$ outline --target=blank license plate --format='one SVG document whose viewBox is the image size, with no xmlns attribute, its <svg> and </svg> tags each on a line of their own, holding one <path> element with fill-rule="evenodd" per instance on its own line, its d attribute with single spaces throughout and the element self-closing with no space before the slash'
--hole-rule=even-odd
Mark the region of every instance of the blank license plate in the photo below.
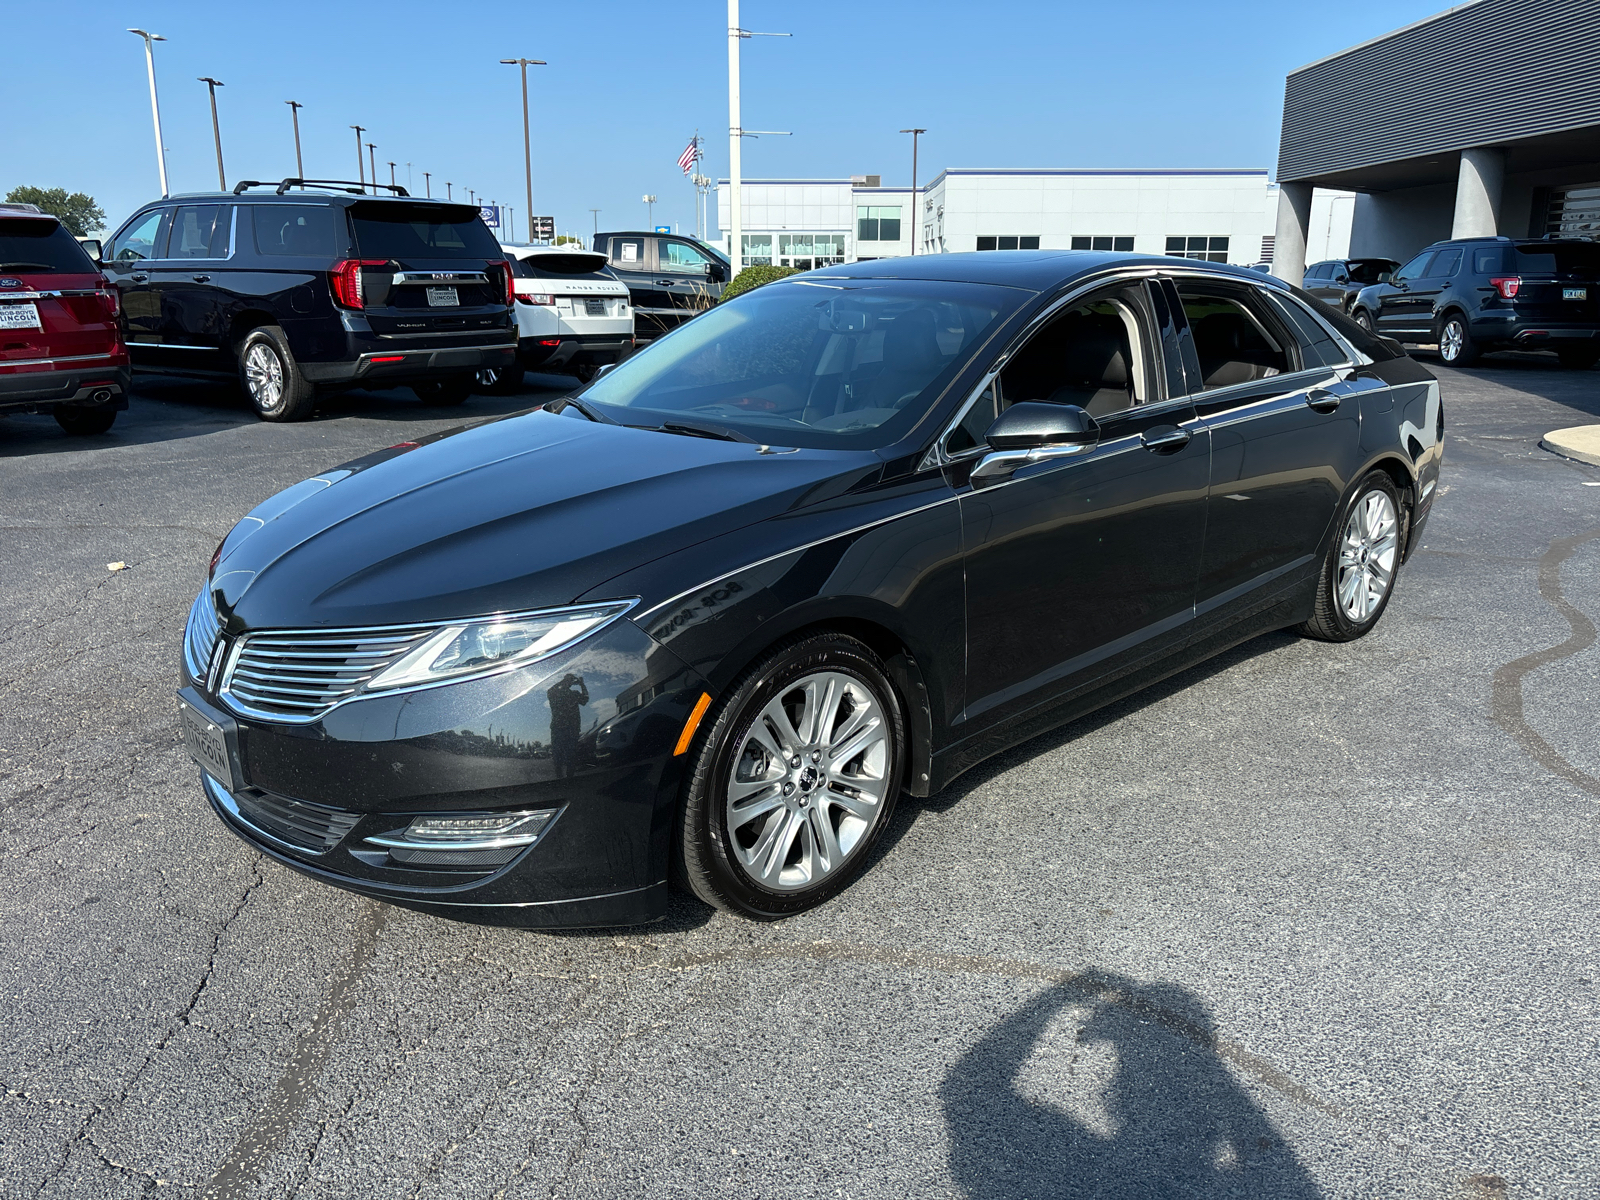
<svg viewBox="0 0 1600 1200">
<path fill-rule="evenodd" d="M 30 302 L 0 304 L 0 329 L 42 329 L 36 304 Z"/>
<path fill-rule="evenodd" d="M 1577 300 L 1581 301 L 1587 299 L 1587 289 L 1580 287 L 1568 287 L 1563 289 L 1563 298 L 1567 300 Z"/>
<path fill-rule="evenodd" d="M 430 307 L 453 307 L 460 305 L 457 289 L 453 287 L 428 287 L 426 291 L 427 301 Z"/>
<path fill-rule="evenodd" d="M 185 746 L 191 756 L 207 774 L 230 791 L 237 791 L 240 785 L 234 776 L 226 732 L 223 728 L 179 696 L 180 722 Z"/>
</svg>

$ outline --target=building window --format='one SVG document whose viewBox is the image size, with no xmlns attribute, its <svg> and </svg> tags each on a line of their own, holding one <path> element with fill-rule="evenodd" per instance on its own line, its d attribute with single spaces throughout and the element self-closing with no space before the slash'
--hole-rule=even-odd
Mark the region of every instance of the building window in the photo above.
<svg viewBox="0 0 1600 1200">
<path fill-rule="evenodd" d="M 1229 237 L 1187 236 L 1168 236 L 1166 240 L 1166 255 L 1193 258 L 1207 261 L 1227 263 L 1228 259 Z"/>
<path fill-rule="evenodd" d="M 843 264 L 845 255 L 845 233 L 798 233 L 778 235 L 778 265 L 804 271 L 831 265 Z"/>
<path fill-rule="evenodd" d="M 901 208 L 897 206 L 857 206 L 857 241 L 899 241 Z"/>
<path fill-rule="evenodd" d="M 1072 236 L 1070 248 L 1074 250 L 1085 250 L 1131 252 L 1134 248 L 1134 237 L 1128 236 L 1090 235 L 1092 236 Z"/>
<path fill-rule="evenodd" d="M 996 250 L 1036 250 L 1040 248 L 1040 237 L 1036 235 L 1032 236 L 1018 235 L 979 235 L 976 240 L 977 251 Z"/>
<path fill-rule="evenodd" d="M 743 266 L 772 265 L 772 238 L 770 234 L 747 234 L 742 236 L 743 250 Z"/>
</svg>

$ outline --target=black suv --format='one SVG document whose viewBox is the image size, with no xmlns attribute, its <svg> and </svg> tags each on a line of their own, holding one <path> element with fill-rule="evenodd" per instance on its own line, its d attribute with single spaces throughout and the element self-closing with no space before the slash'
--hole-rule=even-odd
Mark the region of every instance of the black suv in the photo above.
<svg viewBox="0 0 1600 1200">
<path fill-rule="evenodd" d="M 511 314 L 511 269 L 475 206 L 412 198 L 398 186 L 392 196 L 372 195 L 341 181 L 287 179 L 273 186 L 244 180 L 229 193 L 189 194 L 151 203 L 134 214 L 106 244 L 101 265 L 120 293 L 124 328 L 134 370 L 165 374 L 236 376 L 263 419 L 285 421 L 309 418 L 319 391 L 354 386 L 409 386 L 428 404 L 460 404 L 472 392 L 477 369 L 511 364 L 517 340 Z"/>
<path fill-rule="evenodd" d="M 655 232 L 633 232 L 595 234 L 593 250 L 607 255 L 612 269 L 628 287 L 635 316 L 635 336 L 640 342 L 658 337 L 715 304 L 730 276 L 729 261 L 716 250 L 692 238 Z"/>
<path fill-rule="evenodd" d="M 1401 342 L 1437 344 L 1441 358 L 1450 366 L 1469 366 L 1483 352 L 1499 349 L 1554 350 L 1564 367 L 1587 368 L 1600 361 L 1600 244 L 1584 239 L 1520 239 L 1485 237 L 1436 242 L 1397 270 L 1390 280 L 1360 290 L 1351 312 L 1358 323 Z"/>
<path fill-rule="evenodd" d="M 1401 264 L 1389 258 L 1355 258 L 1338 260 L 1327 260 L 1313 264 L 1305 270 L 1303 289 L 1328 304 L 1348 314 L 1359 292 L 1365 287 L 1387 281 Z"/>
</svg>

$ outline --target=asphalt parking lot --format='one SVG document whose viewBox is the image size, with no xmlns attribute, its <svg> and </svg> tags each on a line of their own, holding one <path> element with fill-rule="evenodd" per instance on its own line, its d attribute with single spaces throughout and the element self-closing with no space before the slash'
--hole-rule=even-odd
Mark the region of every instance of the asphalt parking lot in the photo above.
<svg viewBox="0 0 1600 1200">
<path fill-rule="evenodd" d="M 209 385 L 145 381 L 110 435 L 68 439 L 48 416 L 0 420 L 0 1196 L 597 1197 L 1591 1197 L 1600 1192 L 1600 749 L 1595 708 L 1600 681 L 1600 471 L 1538 449 L 1542 432 L 1600 419 L 1600 372 L 1567 372 L 1530 355 L 1444 376 L 1448 440 L 1441 500 L 1380 628 L 1347 647 L 1271 635 L 975 770 L 931 801 L 904 800 L 876 864 L 843 898 L 786 924 L 754 925 L 679 899 L 665 923 L 634 929 L 552 935 L 459 925 L 323 888 L 261 858 L 211 817 L 177 736 L 173 698 L 179 631 L 214 544 L 241 515 L 279 488 L 372 449 L 555 393 L 477 399 L 443 417 L 401 392 L 347 395 L 307 425 L 259 424 L 234 395 Z"/>
</svg>

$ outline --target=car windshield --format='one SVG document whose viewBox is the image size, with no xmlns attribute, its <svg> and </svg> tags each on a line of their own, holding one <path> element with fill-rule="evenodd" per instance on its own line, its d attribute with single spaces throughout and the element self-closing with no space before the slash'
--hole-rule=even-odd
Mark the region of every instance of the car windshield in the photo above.
<svg viewBox="0 0 1600 1200">
<path fill-rule="evenodd" d="M 98 270 L 82 248 L 66 229 L 54 221 L 32 218 L 0 219 L 0 270 L 22 273 L 57 273 L 92 274 Z"/>
<path fill-rule="evenodd" d="M 912 429 L 997 323 L 1033 294 L 1012 288 L 948 282 L 863 279 L 825 276 L 771 283 L 702 314 L 600 378 L 583 393 L 583 399 L 619 423 L 656 427 L 685 418 L 729 429 L 764 443 L 825 448 L 868 448 L 888 445 Z"/>
</svg>

